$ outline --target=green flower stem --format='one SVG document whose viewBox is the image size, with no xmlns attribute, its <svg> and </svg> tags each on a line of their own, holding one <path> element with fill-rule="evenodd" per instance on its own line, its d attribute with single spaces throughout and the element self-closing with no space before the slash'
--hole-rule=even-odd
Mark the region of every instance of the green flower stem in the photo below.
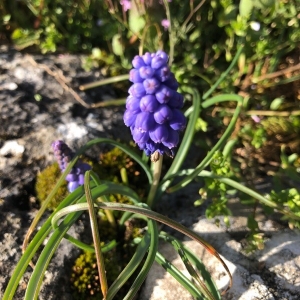
<svg viewBox="0 0 300 300">
<path fill-rule="evenodd" d="M 219 85 L 228 75 L 231 70 L 232 70 L 236 63 L 238 59 L 244 48 L 244 44 L 241 44 L 237 50 L 236 54 L 231 63 L 225 72 L 223 72 L 219 78 L 215 83 L 203 96 L 203 100 L 206 100 L 215 90 Z"/>
<path fill-rule="evenodd" d="M 104 299 L 106 299 L 108 288 L 107 280 L 106 276 L 104 260 L 103 255 L 101 251 L 101 243 L 98 225 L 97 218 L 95 211 L 91 194 L 90 185 L 90 171 L 85 172 L 84 183 L 84 187 L 86 198 L 88 205 L 88 211 L 89 211 L 91 227 L 96 256 L 99 276 L 100 284 L 102 293 L 104 297 Z"/>
<path fill-rule="evenodd" d="M 300 217 L 285 208 L 274 202 L 262 196 L 262 195 L 255 191 L 231 179 L 224 177 L 218 176 L 208 171 L 204 170 L 199 173 L 199 177 L 204 177 L 213 178 L 234 188 L 256 199 L 261 203 L 265 205 L 273 208 L 276 209 L 283 214 L 288 216 L 293 219 L 298 220 L 300 220 Z"/>
<path fill-rule="evenodd" d="M 161 174 L 163 160 L 163 156 L 159 154 L 159 158 L 157 162 L 152 162 L 153 170 L 153 181 L 151 186 L 150 189 L 147 200 L 147 203 L 150 208 L 152 208 L 154 203 L 156 192 L 158 188 L 159 183 Z"/>
<path fill-rule="evenodd" d="M 201 106 L 205 108 L 216 103 L 216 102 L 231 101 L 229 100 L 237 101 L 237 106 L 233 116 L 228 126 L 223 135 L 212 149 L 202 161 L 191 174 L 187 175 L 183 180 L 174 186 L 168 189 L 168 192 L 171 193 L 176 191 L 185 186 L 195 178 L 210 162 L 214 155 L 217 150 L 219 150 L 230 136 L 233 131 L 241 110 L 243 98 L 241 96 L 228 94 L 227 94 L 217 96 L 205 101 Z"/>
<path fill-rule="evenodd" d="M 166 15 L 167 19 L 169 22 L 168 33 L 169 31 L 169 45 L 170 49 L 169 56 L 169 66 L 171 66 L 173 62 L 174 56 L 175 40 L 174 33 L 172 29 L 172 23 L 170 11 L 169 6 L 169 4 L 167 0 L 163 0 L 166 11 Z"/>
<path fill-rule="evenodd" d="M 123 74 L 125 75 L 121 75 L 112 77 L 105 79 L 104 79 L 87 84 L 79 86 L 79 88 L 82 92 L 83 91 L 93 88 L 98 87 L 104 85 L 115 83 L 121 81 L 127 80 L 129 79 L 129 75 L 127 74 Z"/>
</svg>

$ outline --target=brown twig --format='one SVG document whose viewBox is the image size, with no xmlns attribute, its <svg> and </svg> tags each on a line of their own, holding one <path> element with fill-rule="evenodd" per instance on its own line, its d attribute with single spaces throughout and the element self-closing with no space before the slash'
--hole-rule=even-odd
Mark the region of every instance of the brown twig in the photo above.
<svg viewBox="0 0 300 300">
<path fill-rule="evenodd" d="M 70 93 L 75 99 L 77 101 L 82 105 L 87 108 L 91 108 L 92 106 L 86 103 L 72 88 L 67 85 L 67 80 L 65 76 L 63 74 L 61 70 L 57 69 L 56 71 L 52 71 L 48 66 L 44 64 L 40 64 L 35 61 L 30 55 L 26 55 L 26 59 L 35 67 L 37 67 L 44 70 L 58 82 L 66 92 Z"/>
<path fill-rule="evenodd" d="M 299 64 L 292 66 L 288 68 L 268 74 L 263 75 L 252 79 L 252 82 L 255 83 L 262 81 L 266 79 L 270 79 L 278 77 L 284 75 L 288 73 L 291 73 L 300 69 L 300 62 Z"/>
<path fill-rule="evenodd" d="M 32 56 L 28 55 L 27 54 L 26 58 L 33 66 L 44 70 L 58 82 L 66 92 L 70 93 L 74 98 L 77 101 L 83 106 L 89 109 L 93 108 L 104 107 L 112 105 L 118 105 L 123 104 L 125 103 L 125 99 L 121 99 L 105 101 L 91 104 L 87 104 L 78 94 L 76 91 L 75 91 L 67 84 L 68 80 L 63 74 L 62 70 L 61 70 L 56 67 L 54 67 L 55 71 L 51 70 L 47 65 L 38 63 L 34 60 Z"/>
<path fill-rule="evenodd" d="M 271 111 L 253 110 L 243 112 L 247 115 L 269 116 L 290 117 L 288 116 L 300 116 L 300 110 L 292 111 Z M 228 113 L 232 114 L 236 111 L 234 109 L 230 109 L 226 108 L 226 113 Z M 214 109 L 214 113 L 217 111 L 222 111 L 225 109 L 221 107 L 215 107 Z"/>
</svg>

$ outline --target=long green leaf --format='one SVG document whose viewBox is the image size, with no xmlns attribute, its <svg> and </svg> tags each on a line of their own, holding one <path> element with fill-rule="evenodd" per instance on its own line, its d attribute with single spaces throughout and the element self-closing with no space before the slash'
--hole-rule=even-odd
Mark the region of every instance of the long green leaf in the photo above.
<svg viewBox="0 0 300 300">
<path fill-rule="evenodd" d="M 204 170 L 200 172 L 199 176 L 213 178 L 234 188 L 256 199 L 261 203 L 265 205 L 276 209 L 285 215 L 286 215 L 296 220 L 300 220 L 300 217 L 295 214 L 277 203 L 274 202 L 266 198 L 260 194 L 253 190 L 245 186 L 240 183 L 233 180 L 229 178 L 218 176 L 208 171 Z"/>
<path fill-rule="evenodd" d="M 135 296 L 138 291 L 145 280 L 154 262 L 156 255 L 158 247 L 158 232 L 157 223 L 149 218 L 148 223 L 148 232 L 150 236 L 150 242 L 149 251 L 145 262 L 143 265 L 141 270 L 137 276 L 131 287 L 126 295 L 123 299 L 124 300 L 130 300 L 134 299 Z"/>
<path fill-rule="evenodd" d="M 57 208 L 51 215 L 47 220 L 41 227 L 29 245 L 17 264 L 15 269 L 7 286 L 3 296 L 3 300 L 9 300 L 13 299 L 16 290 L 21 278 L 26 270 L 27 267 L 38 249 L 50 232 L 51 230 L 51 218 L 55 215 L 58 210 L 75 202 L 83 193 L 83 188 L 79 188 L 68 196 L 62 201 Z"/>
<path fill-rule="evenodd" d="M 155 260 L 158 263 L 180 283 L 195 299 L 200 300 L 205 300 L 200 292 L 190 280 L 181 272 L 169 261 L 159 252 L 158 253 L 157 251 Z"/>
<path fill-rule="evenodd" d="M 211 275 L 207 270 L 205 266 L 201 260 L 187 247 L 181 242 L 177 240 L 177 243 L 179 243 L 180 247 L 184 250 L 188 258 L 191 262 L 192 264 L 196 266 L 197 270 L 199 270 L 202 276 L 202 277 L 210 291 L 216 299 L 221 300 L 221 297 L 219 292 L 213 280 L 212 279 Z M 163 231 L 160 231 L 159 236 L 159 238 L 163 239 L 166 242 L 170 242 L 175 239 L 174 237 Z"/>
<path fill-rule="evenodd" d="M 49 263 L 59 244 L 61 240 L 69 229 L 74 223 L 82 213 L 81 211 L 73 213 L 72 206 L 69 206 L 62 209 L 56 213 L 51 220 L 52 224 L 56 216 L 61 214 L 62 211 L 70 213 L 56 229 L 50 237 L 39 258 L 35 268 L 31 276 L 29 281 L 25 300 L 34 300 L 38 295 L 42 282 L 44 275 Z M 114 193 L 123 194 L 138 201 L 139 201 L 138 195 L 129 188 L 125 186 L 118 185 L 113 183 L 106 183 L 92 189 L 92 198 L 95 199 L 103 195 Z M 76 203 L 80 203 L 86 205 L 87 209 L 86 197 L 84 196 Z M 82 191 L 81 186 L 79 189 Z M 56 226 L 53 223 L 52 226 Z"/>
<path fill-rule="evenodd" d="M 217 258 L 222 265 L 226 271 L 230 279 L 230 283 L 227 289 L 222 293 L 224 293 L 231 287 L 232 283 L 232 277 L 228 268 L 216 250 L 208 243 L 198 235 L 189 229 L 167 217 L 153 211 L 147 208 L 145 208 L 145 204 L 141 203 L 137 206 L 115 203 L 95 203 L 94 205 L 100 208 L 104 209 L 115 210 L 126 211 L 146 216 L 151 219 L 155 220 L 169 226 L 186 235 L 192 239 L 199 243 L 211 254 Z M 79 204 L 73 205 L 69 207 L 70 211 L 74 211 L 85 210 L 88 208 L 86 203 Z M 58 219 L 62 217 L 67 213 L 62 211 L 57 213 L 53 218 L 53 222 L 56 223 L 60 220 Z M 95 191 L 100 187 L 98 187 L 93 190 Z"/>
<path fill-rule="evenodd" d="M 240 113 L 242 105 L 243 98 L 241 96 L 224 94 L 225 95 L 220 95 L 212 98 L 212 99 L 207 100 L 206 105 L 210 105 L 217 102 L 233 100 L 237 101 L 237 106 L 233 116 L 227 128 L 222 136 L 212 149 L 206 156 L 202 161 L 194 170 L 191 174 L 187 175 L 183 180 L 174 186 L 168 189 L 168 192 L 171 193 L 185 186 L 189 183 L 209 164 L 212 159 L 215 152 L 219 150 L 230 136 L 234 129 Z"/>
<path fill-rule="evenodd" d="M 105 269 L 105 265 L 104 260 L 101 249 L 101 243 L 100 236 L 97 219 L 96 213 L 94 208 L 93 201 L 91 194 L 90 185 L 90 175 L 91 171 L 87 171 L 85 174 L 84 180 L 84 184 L 85 194 L 88 206 L 88 212 L 89 212 L 91 228 L 95 250 L 96 257 L 98 269 L 100 284 L 102 293 L 104 297 L 105 300 L 106 298 L 108 288 L 107 279 Z"/>
<path fill-rule="evenodd" d="M 227 77 L 229 73 L 235 65 L 238 60 L 238 59 L 244 48 L 244 44 L 241 44 L 237 50 L 236 54 L 231 63 L 225 72 L 223 72 L 219 78 L 215 83 L 203 96 L 203 100 L 206 100 L 216 89 L 223 80 Z"/>
<path fill-rule="evenodd" d="M 113 298 L 117 293 L 120 289 L 127 281 L 142 261 L 146 253 L 149 248 L 150 242 L 150 237 L 149 233 L 146 233 L 142 240 L 137 247 L 137 248 L 133 256 L 129 262 L 114 282 L 110 287 L 107 294 L 107 300 L 112 300 Z"/>
</svg>

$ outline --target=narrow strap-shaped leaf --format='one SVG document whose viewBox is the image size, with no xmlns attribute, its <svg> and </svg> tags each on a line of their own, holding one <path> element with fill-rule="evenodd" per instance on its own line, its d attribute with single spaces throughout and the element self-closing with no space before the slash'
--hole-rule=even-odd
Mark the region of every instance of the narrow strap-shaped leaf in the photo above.
<svg viewBox="0 0 300 300">
<path fill-rule="evenodd" d="M 198 285 L 199 288 L 201 292 L 207 299 L 212 300 L 216 300 L 207 287 L 203 281 L 200 277 L 198 272 L 194 268 L 188 258 L 183 248 L 176 239 L 172 239 L 171 243 L 181 258 L 186 268 L 189 273 L 193 278 Z"/>
<path fill-rule="evenodd" d="M 199 243 L 211 254 L 217 258 L 222 265 L 226 271 L 229 277 L 230 281 L 229 285 L 223 293 L 225 293 L 232 285 L 232 277 L 229 270 L 227 266 L 216 250 L 207 242 L 203 239 L 196 233 L 173 220 L 169 218 L 151 210 L 147 208 L 145 208 L 145 204 L 141 203 L 137 206 L 115 203 L 95 203 L 94 205 L 104 209 L 127 211 L 134 213 L 139 214 L 146 216 L 151 219 L 155 220 L 169 226 L 182 233 Z M 86 202 L 81 204 L 78 204 L 70 206 L 69 209 L 73 211 L 86 210 L 87 206 Z M 59 212 L 53 218 L 53 222 L 57 223 L 60 217 L 63 217 L 66 213 L 66 209 L 64 209 Z M 93 190 L 97 190 L 98 187 Z"/>
<path fill-rule="evenodd" d="M 181 242 L 177 240 L 177 242 L 184 251 L 188 258 L 194 266 L 196 266 L 197 270 L 199 270 L 203 279 L 206 283 L 206 285 L 209 289 L 210 291 L 216 299 L 221 300 L 221 297 L 219 292 L 213 280 L 212 279 L 211 275 L 207 270 L 205 266 L 201 260 L 187 247 Z M 159 236 L 159 238 L 163 239 L 166 242 L 171 243 L 169 242 L 175 239 L 175 238 L 167 233 L 163 231 L 160 231 Z"/>
<path fill-rule="evenodd" d="M 86 198 L 88 206 L 88 210 L 90 218 L 91 227 L 94 245 L 98 269 L 101 290 L 105 300 L 106 298 L 108 287 L 106 275 L 104 259 L 101 250 L 101 243 L 99 230 L 98 226 L 97 217 L 95 211 L 92 197 L 90 187 L 90 171 L 85 172 L 84 182 L 84 186 Z"/>
<path fill-rule="evenodd" d="M 233 131 L 235 127 L 235 125 L 238 119 L 241 110 L 243 97 L 236 95 L 221 95 L 216 98 L 220 101 L 237 100 L 237 106 L 233 116 L 229 124 L 221 138 L 219 140 L 198 166 L 196 167 L 192 173 L 188 175 L 177 184 L 168 189 L 168 192 L 171 193 L 185 186 L 189 183 L 208 165 L 216 151 L 220 149 L 229 137 Z"/>
<path fill-rule="evenodd" d="M 32 240 L 21 257 L 17 264 L 9 282 L 6 288 L 3 296 L 3 300 L 9 300 L 13 299 L 15 291 L 16 290 L 20 280 L 24 273 L 32 258 L 35 254 L 37 250 L 51 231 L 51 219 L 56 213 L 59 210 L 63 207 L 67 206 L 75 202 L 83 193 L 83 188 L 81 187 L 72 193 L 73 194 L 68 195 L 51 215 L 41 227 Z"/>
<path fill-rule="evenodd" d="M 227 77 L 229 73 L 235 65 L 238 60 L 238 59 L 244 48 L 244 44 L 241 44 L 237 50 L 237 51 L 231 63 L 225 72 L 223 72 L 219 78 L 215 83 L 203 96 L 203 100 L 205 100 L 213 93 L 223 80 Z"/>
<path fill-rule="evenodd" d="M 149 218 L 148 223 L 148 232 L 150 236 L 150 242 L 149 251 L 146 260 L 143 265 L 140 272 L 139 273 L 136 278 L 128 292 L 123 299 L 124 300 L 130 300 L 134 299 L 135 296 L 138 291 L 145 280 L 152 266 L 155 259 L 158 247 L 158 232 L 157 223 Z"/>
<path fill-rule="evenodd" d="M 114 282 L 109 288 L 107 295 L 107 300 L 112 300 L 113 298 L 117 293 L 120 289 L 127 281 L 142 261 L 145 255 L 149 248 L 150 242 L 150 237 L 149 233 L 146 233 L 142 240 L 138 245 L 136 250 L 134 254 L 129 262 Z"/>
<path fill-rule="evenodd" d="M 300 220 L 300 217 L 295 214 L 277 203 L 266 198 L 257 192 L 229 178 L 218 176 L 208 171 L 204 170 L 199 174 L 199 176 L 213 178 L 234 188 L 256 199 L 261 203 L 267 206 L 274 208 L 279 211 L 283 214 L 286 215 L 295 220 Z"/>
<path fill-rule="evenodd" d="M 195 299 L 200 300 L 204 300 L 203 296 L 200 292 L 190 280 L 180 271 L 169 261 L 159 252 L 158 253 L 157 251 L 155 260 L 158 263 L 180 283 Z"/>
</svg>

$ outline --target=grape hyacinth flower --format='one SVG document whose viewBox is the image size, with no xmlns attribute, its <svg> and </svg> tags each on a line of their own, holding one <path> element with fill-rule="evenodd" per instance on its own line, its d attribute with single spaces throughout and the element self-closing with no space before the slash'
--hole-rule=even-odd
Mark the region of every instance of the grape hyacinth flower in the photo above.
<svg viewBox="0 0 300 300">
<path fill-rule="evenodd" d="M 123 117 L 125 125 L 130 128 L 134 140 L 141 150 L 144 150 L 147 156 L 153 156 L 156 151 L 161 155 L 166 154 L 172 157 L 174 156 L 174 150 L 177 146 L 179 142 L 179 131 L 185 130 L 186 122 L 186 118 L 180 110 L 183 105 L 183 96 L 177 92 L 178 84 L 173 74 L 167 64 L 168 60 L 168 55 L 163 51 L 160 50 L 155 53 L 146 53 L 142 56 L 135 56 L 132 62 L 134 68 L 130 72 L 130 80 L 133 84 L 129 89 L 129 95 L 126 101 L 126 110 Z"/>
<path fill-rule="evenodd" d="M 68 182 L 68 189 L 71 193 L 72 192 L 78 187 L 84 184 L 84 176 L 85 172 L 91 169 L 91 166 L 89 164 L 78 161 L 67 176 L 66 175 L 66 179 Z M 62 172 L 64 172 L 68 164 L 72 159 L 74 155 L 74 154 L 71 150 L 63 141 L 59 140 L 52 143 L 52 148 L 54 152 L 54 154 Z"/>
</svg>

